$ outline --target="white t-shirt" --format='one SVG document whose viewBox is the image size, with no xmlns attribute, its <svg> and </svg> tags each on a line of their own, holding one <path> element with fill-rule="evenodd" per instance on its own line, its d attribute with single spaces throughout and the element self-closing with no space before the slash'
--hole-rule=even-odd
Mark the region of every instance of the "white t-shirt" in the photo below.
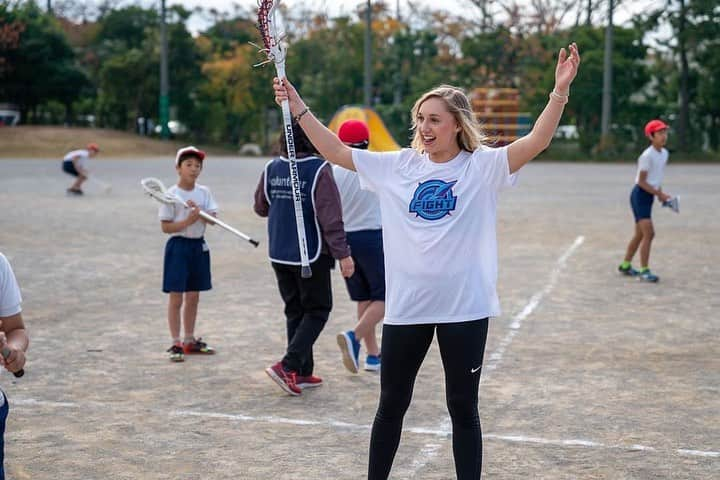
<svg viewBox="0 0 720 480">
<path fill-rule="evenodd" d="M 448 163 L 437 163 L 411 149 L 404 149 L 398 152 L 371 152 L 353 149 L 353 159 L 362 187 L 377 192 L 381 206 L 386 278 L 386 299 L 385 324 L 411 324 L 463 322 L 501 314 L 496 288 L 497 277 L 496 205 L 499 190 L 515 183 L 515 175 L 510 174 L 506 147 L 496 149 L 479 149 L 472 153 L 462 152 Z"/>
<path fill-rule="evenodd" d="M 63 159 L 65 161 L 72 161 L 74 157 L 79 157 L 76 163 L 76 167 L 84 169 L 86 168 L 89 158 L 89 151 L 85 149 L 75 150 L 67 153 Z"/>
<path fill-rule="evenodd" d="M 381 219 L 379 202 L 376 194 L 370 191 L 361 189 L 359 178 L 357 173 L 338 166 L 333 166 L 333 173 L 341 198 L 344 227 L 346 232 L 353 232 L 365 230 L 377 230 L 381 229 Z"/>
<path fill-rule="evenodd" d="M 194 189 L 190 191 L 186 191 L 175 185 L 169 188 L 167 192 L 176 194 L 186 202 L 191 199 L 202 211 L 213 214 L 217 213 L 218 206 L 213 197 L 209 188 L 196 183 Z M 172 205 L 161 204 L 158 214 L 160 220 L 176 222 L 184 220 L 189 216 L 190 210 L 177 203 Z M 204 235 L 206 224 L 200 219 L 179 232 L 169 234 L 172 236 L 180 236 L 188 238 L 200 238 Z"/>
<path fill-rule="evenodd" d="M 20 290 L 13 271 L 10 264 L 4 255 L 0 252 L 0 317 L 9 317 L 17 314 L 21 312 L 21 304 L 22 300 Z"/>
<path fill-rule="evenodd" d="M 659 188 L 662 184 L 665 166 L 667 163 L 669 155 L 667 150 L 663 147 L 660 151 L 656 150 L 651 144 L 638 158 L 638 170 L 636 176 L 635 183 L 639 182 L 640 172 L 643 171 L 647 171 L 647 182 L 655 188 Z"/>
</svg>

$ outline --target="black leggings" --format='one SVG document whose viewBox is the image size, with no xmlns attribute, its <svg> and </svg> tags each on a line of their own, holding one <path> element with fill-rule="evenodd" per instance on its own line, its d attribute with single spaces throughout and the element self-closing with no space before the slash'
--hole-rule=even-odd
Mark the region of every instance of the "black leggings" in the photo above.
<svg viewBox="0 0 720 480">
<path fill-rule="evenodd" d="M 446 400 L 452 421 L 454 461 L 458 480 L 476 480 L 480 478 L 482 461 L 482 444 L 481 429 L 478 411 L 478 394 L 480 373 L 488 329 L 488 318 L 480 320 L 456 323 L 411 325 L 383 325 L 382 341 L 381 393 L 378 410 L 373 424 L 370 446 L 368 480 L 384 480 L 388 478 L 400 439 L 404 414 L 409 406 L 417 373 L 429 348 L 436 330 L 445 374 Z"/>
</svg>

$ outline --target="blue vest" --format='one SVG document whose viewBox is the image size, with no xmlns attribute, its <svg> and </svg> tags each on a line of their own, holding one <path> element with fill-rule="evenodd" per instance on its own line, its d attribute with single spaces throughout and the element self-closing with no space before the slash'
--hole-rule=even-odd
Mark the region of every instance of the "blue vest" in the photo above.
<svg viewBox="0 0 720 480">
<path fill-rule="evenodd" d="M 266 164 L 264 192 L 269 205 L 268 221 L 269 255 L 271 261 L 285 264 L 300 265 L 300 254 L 290 176 L 289 161 L 281 156 L 272 160 Z M 297 164 L 309 260 L 313 262 L 318 259 L 321 251 L 321 234 L 315 211 L 314 198 L 317 180 L 321 169 L 327 162 L 319 157 L 306 157 L 297 160 Z"/>
</svg>

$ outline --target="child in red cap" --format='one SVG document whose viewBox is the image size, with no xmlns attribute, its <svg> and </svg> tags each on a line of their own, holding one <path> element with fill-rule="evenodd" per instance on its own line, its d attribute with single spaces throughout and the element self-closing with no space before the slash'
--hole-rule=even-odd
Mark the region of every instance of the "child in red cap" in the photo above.
<svg viewBox="0 0 720 480">
<path fill-rule="evenodd" d="M 67 191 L 68 195 L 82 195 L 83 193 L 81 186 L 88 179 L 89 173 L 87 167 L 89 159 L 97 155 L 100 150 L 96 143 L 89 143 L 86 149 L 82 149 L 74 150 L 66 154 L 63 159 L 62 170 L 66 173 L 75 177 L 75 181 Z"/>
<path fill-rule="evenodd" d="M 379 200 L 375 193 L 361 188 L 360 181 L 357 173 L 335 165 L 333 171 L 341 198 L 346 237 L 355 263 L 355 274 L 345 280 L 350 298 L 357 303 L 357 313 L 358 321 L 354 329 L 341 332 L 337 336 L 337 341 L 342 353 L 344 366 L 352 373 L 358 373 L 360 364 L 360 341 L 365 342 L 366 354 L 364 369 L 368 371 L 380 371 L 380 353 L 376 333 L 376 326 L 383 320 L 385 312 L 385 278 L 383 242 Z M 352 148 L 367 150 L 369 145 L 369 129 L 364 121 L 352 119 L 342 123 L 337 131 L 339 139 Z"/>
<path fill-rule="evenodd" d="M 663 203 L 671 199 L 671 196 L 662 191 L 661 185 L 663 179 L 665 166 L 668 160 L 668 152 L 664 147 L 667 141 L 668 127 L 663 121 L 656 119 L 645 124 L 644 132 L 650 141 L 650 146 L 638 157 L 638 168 L 634 186 L 631 192 L 630 201 L 635 221 L 635 232 L 627 247 L 625 258 L 618 268 L 619 272 L 628 276 L 635 276 L 642 281 L 657 282 L 660 278 L 651 272 L 648 266 L 652 241 L 655 233 L 651 216 L 653 200 L 655 196 Z M 631 265 L 631 261 L 639 247 L 641 266 L 640 270 L 635 270 Z"/>
</svg>

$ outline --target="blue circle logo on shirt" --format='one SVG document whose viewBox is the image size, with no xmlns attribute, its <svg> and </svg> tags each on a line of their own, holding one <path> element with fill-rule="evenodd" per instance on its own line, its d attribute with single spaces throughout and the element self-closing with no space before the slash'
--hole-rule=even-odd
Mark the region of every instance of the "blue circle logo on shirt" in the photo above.
<svg viewBox="0 0 720 480">
<path fill-rule="evenodd" d="M 441 180 L 429 180 L 425 182 L 420 183 L 415 192 L 409 206 L 409 212 L 427 220 L 438 220 L 450 214 L 456 207 L 457 197 L 453 195 L 452 187 L 456 184 L 457 180 L 450 182 L 445 182 Z"/>
</svg>

